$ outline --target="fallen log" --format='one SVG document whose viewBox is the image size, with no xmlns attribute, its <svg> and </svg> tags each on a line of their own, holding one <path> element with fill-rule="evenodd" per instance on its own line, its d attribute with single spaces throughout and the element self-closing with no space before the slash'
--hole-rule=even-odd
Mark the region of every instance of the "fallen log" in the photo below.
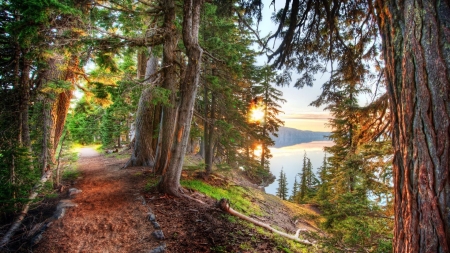
<svg viewBox="0 0 450 253">
<path fill-rule="evenodd" d="M 2 248 L 7 245 L 11 238 L 19 227 L 27 214 L 31 203 L 37 196 L 40 189 L 43 185 L 50 177 L 53 171 L 49 170 L 41 177 L 40 181 L 39 181 L 33 188 L 30 195 L 29 194 L 28 200 L 17 219 L 15 220 L 10 228 L 6 234 L 5 234 L 0 242 L 0 248 Z"/>
<path fill-rule="evenodd" d="M 284 237 L 306 245 L 314 245 L 313 243 L 307 240 L 303 240 L 298 238 L 298 234 L 300 231 L 298 230 L 295 236 L 286 233 L 275 229 L 270 226 L 271 225 L 256 220 L 252 218 L 240 213 L 236 211 L 230 207 L 228 199 L 223 198 L 219 201 L 218 205 L 220 209 L 232 215 L 252 223 L 256 225 L 267 229 Z"/>
</svg>

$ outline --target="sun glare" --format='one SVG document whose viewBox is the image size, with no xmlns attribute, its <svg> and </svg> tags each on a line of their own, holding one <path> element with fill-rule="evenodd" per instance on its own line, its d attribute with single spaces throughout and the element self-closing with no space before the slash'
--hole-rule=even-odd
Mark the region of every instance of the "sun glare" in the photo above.
<svg viewBox="0 0 450 253">
<path fill-rule="evenodd" d="M 260 157 L 262 154 L 262 145 L 257 145 L 253 151 L 253 153 L 256 157 Z"/>
<path fill-rule="evenodd" d="M 264 123 L 265 119 L 265 106 L 263 103 L 261 98 L 255 98 L 252 102 L 250 106 L 249 115 L 249 122 L 251 123 L 255 123 L 259 124 Z"/>
</svg>

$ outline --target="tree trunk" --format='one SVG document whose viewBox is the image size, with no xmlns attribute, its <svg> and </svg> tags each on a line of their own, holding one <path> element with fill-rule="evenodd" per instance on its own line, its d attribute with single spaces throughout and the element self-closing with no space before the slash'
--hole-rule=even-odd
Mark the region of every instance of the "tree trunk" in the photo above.
<svg viewBox="0 0 450 253">
<path fill-rule="evenodd" d="M 144 79 L 146 76 L 147 65 L 148 58 L 144 50 L 139 50 L 137 54 L 137 79 Z"/>
<path fill-rule="evenodd" d="M 40 159 L 41 170 L 42 176 L 49 170 L 49 166 L 51 166 L 52 161 L 51 157 L 52 149 L 50 143 L 52 143 L 51 134 L 50 134 L 52 126 L 51 111 L 51 106 L 52 102 L 50 98 L 46 97 L 42 101 L 42 109 L 43 107 L 42 116 L 42 147 Z"/>
<path fill-rule="evenodd" d="M 449 178 L 450 160 L 450 106 L 449 102 L 450 76 L 450 23 L 449 19 L 450 7 L 448 1 L 399 1 L 377 0 L 378 21 L 383 41 L 383 54 L 385 58 L 387 86 L 391 104 L 394 157 L 394 183 L 395 199 L 394 252 L 449 252 L 450 230 L 450 182 Z"/>
<path fill-rule="evenodd" d="M 27 57 L 28 50 L 25 50 L 21 53 L 26 56 L 24 57 L 22 71 L 20 81 L 21 89 L 21 103 L 19 107 L 20 108 L 19 117 L 20 124 L 19 127 L 19 142 L 23 147 L 27 147 L 30 152 L 31 150 L 31 145 L 29 125 L 29 114 L 30 92 L 30 79 L 31 61 Z"/>
<path fill-rule="evenodd" d="M 161 121 L 161 105 L 155 105 L 154 109 L 153 120 L 153 132 L 152 130 L 153 135 L 152 140 L 152 148 L 155 152 L 155 161 L 160 158 L 156 156 L 158 155 L 156 151 L 159 140 L 160 127 Z"/>
<path fill-rule="evenodd" d="M 53 121 L 54 126 L 52 136 L 53 134 L 53 141 L 52 145 L 55 152 L 58 145 L 63 132 L 68 112 L 70 105 L 70 101 L 72 97 L 72 90 L 66 90 L 68 91 L 61 92 L 58 96 L 56 103 L 54 105 L 52 114 L 54 119 L 54 123 Z M 68 81 L 67 79 L 64 81 Z"/>
<path fill-rule="evenodd" d="M 213 161 L 214 157 L 213 147 L 214 141 L 213 142 L 214 131 L 215 103 L 215 98 L 214 93 L 215 92 L 211 91 L 211 104 L 209 114 L 209 118 L 206 118 L 207 123 L 207 127 L 205 130 L 205 142 L 205 163 L 206 175 L 210 174 L 212 170 Z"/>
<path fill-rule="evenodd" d="M 178 197 L 180 188 L 180 180 L 183 162 L 186 149 L 189 138 L 190 129 L 195 101 L 199 82 L 202 50 L 198 43 L 198 35 L 200 16 L 200 12 L 203 0 L 186 0 L 184 3 L 183 15 L 184 14 L 182 34 L 183 34 L 183 41 L 186 49 L 188 60 L 185 76 L 181 85 L 181 105 L 179 109 L 179 118 L 176 127 L 176 136 L 169 167 L 166 172 L 161 178 L 158 186 L 161 191 Z"/>
<path fill-rule="evenodd" d="M 62 154 L 65 137 L 67 136 L 67 132 L 66 131 L 62 137 L 61 142 L 61 143 L 57 160 L 55 178 L 55 185 L 59 186 L 61 182 L 61 171 L 60 164 L 61 154 Z"/>
<path fill-rule="evenodd" d="M 45 173 L 56 162 L 55 155 L 56 150 L 63 132 L 66 119 L 70 105 L 70 101 L 72 97 L 72 89 L 57 93 L 52 90 L 48 90 L 45 98 L 43 98 L 43 134 L 41 158 L 42 173 Z M 43 81 L 47 83 L 57 81 L 59 80 L 72 82 L 72 88 L 76 80 L 76 76 L 75 72 L 78 68 L 79 61 L 77 56 L 73 55 L 69 61 L 65 63 L 64 56 L 56 55 L 48 60 L 48 66 L 43 76 Z M 56 99 L 51 98 L 56 95 Z M 45 84 L 44 89 L 48 88 Z M 62 70 L 64 65 L 64 72 Z"/>
<path fill-rule="evenodd" d="M 164 7 L 165 15 L 164 20 L 165 36 L 163 54 L 163 83 L 162 87 L 171 91 L 170 96 L 170 105 L 163 107 L 163 111 L 162 130 L 161 147 L 159 150 L 158 159 L 155 166 L 155 172 L 159 175 L 163 175 L 169 166 L 170 156 L 170 152 L 173 142 L 175 125 L 177 116 L 176 95 L 177 78 L 176 69 L 176 60 L 175 53 L 178 41 L 178 37 L 174 23 L 176 15 L 175 10 L 175 0 L 164 1 Z"/>
<path fill-rule="evenodd" d="M 153 94 L 153 85 L 147 88 L 142 92 L 138 105 L 138 109 L 136 114 L 134 142 L 132 144 L 133 149 L 130 160 L 126 164 L 124 168 L 135 166 L 154 166 L 154 153 L 152 147 L 153 131 L 153 127 L 152 123 L 153 119 L 153 112 L 154 106 L 151 102 Z M 151 57 L 148 61 L 147 65 L 147 69 L 151 69 L 148 74 L 149 78 L 156 72 L 157 66 L 157 60 L 155 57 Z"/>
<path fill-rule="evenodd" d="M 264 113 L 262 122 L 263 122 L 262 132 L 263 140 L 261 144 L 261 151 L 260 164 L 264 170 L 266 168 L 265 164 L 266 162 L 265 158 L 266 154 L 266 146 L 265 141 L 267 133 L 267 126 L 268 106 L 268 102 L 270 98 L 269 93 L 269 87 L 266 87 L 265 89 L 264 100 Z M 266 78 L 265 82 L 270 82 L 267 80 L 267 76 L 264 77 Z"/>
</svg>

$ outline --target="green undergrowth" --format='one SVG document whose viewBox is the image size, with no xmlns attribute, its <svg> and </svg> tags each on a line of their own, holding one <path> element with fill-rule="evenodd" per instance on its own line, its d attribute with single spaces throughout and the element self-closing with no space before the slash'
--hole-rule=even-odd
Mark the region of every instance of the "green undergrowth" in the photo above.
<svg viewBox="0 0 450 253">
<path fill-rule="evenodd" d="M 246 192 L 244 188 L 237 186 L 229 186 L 223 187 L 213 186 L 202 181 L 198 180 L 182 180 L 180 184 L 184 187 L 198 191 L 216 200 L 220 200 L 222 198 L 227 198 L 230 202 L 230 206 L 234 209 L 247 215 L 262 215 L 262 211 L 258 205 L 254 205 Z"/>
<path fill-rule="evenodd" d="M 62 178 L 64 180 L 68 180 L 68 181 L 72 180 L 76 180 L 81 174 L 81 173 L 78 169 L 74 168 L 68 168 L 63 171 Z"/>
<path fill-rule="evenodd" d="M 109 158 L 120 159 L 129 158 L 130 156 L 130 154 L 124 153 L 126 154 L 120 153 L 116 152 L 118 153 L 103 154 L 106 155 L 104 156 Z"/>
</svg>

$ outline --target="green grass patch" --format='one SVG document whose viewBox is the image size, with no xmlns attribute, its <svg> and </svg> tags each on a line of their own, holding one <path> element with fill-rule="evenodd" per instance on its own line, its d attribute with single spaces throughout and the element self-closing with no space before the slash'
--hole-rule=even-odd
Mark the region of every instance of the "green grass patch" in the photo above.
<svg viewBox="0 0 450 253">
<path fill-rule="evenodd" d="M 239 247 L 243 250 L 246 251 L 248 251 L 252 249 L 252 244 L 251 246 L 250 242 L 243 242 L 245 243 L 241 243 Z"/>
<path fill-rule="evenodd" d="M 81 174 L 81 172 L 76 169 L 74 169 L 70 168 L 63 171 L 62 179 L 65 180 L 76 180 Z"/>
<path fill-rule="evenodd" d="M 148 179 L 147 183 L 144 188 L 144 191 L 149 191 L 155 187 L 157 186 L 155 185 L 157 185 L 159 181 L 159 177 L 152 177 Z"/>
<path fill-rule="evenodd" d="M 222 253 L 226 253 L 227 251 L 225 246 L 216 246 L 209 248 L 214 252 Z"/>
<path fill-rule="evenodd" d="M 59 196 L 59 194 L 55 193 L 49 193 L 48 195 L 47 193 L 45 197 L 49 199 L 52 199 L 60 197 Z"/>
<path fill-rule="evenodd" d="M 223 217 L 228 220 L 228 222 L 232 223 L 236 223 L 238 222 L 238 218 L 234 216 L 230 215 L 228 215 L 224 214 Z"/>
<path fill-rule="evenodd" d="M 104 157 L 119 159 L 129 158 L 130 156 L 130 154 L 126 154 L 114 153 L 105 154 L 107 153 L 103 154 L 106 156 Z"/>
<path fill-rule="evenodd" d="M 70 163 L 74 163 L 78 161 L 79 157 L 79 153 L 77 152 L 70 152 L 68 153 L 67 154 L 67 158 Z"/>
<path fill-rule="evenodd" d="M 258 205 L 254 205 L 246 196 L 249 196 L 246 192 L 242 187 L 234 186 L 230 186 L 225 188 L 221 188 L 210 185 L 202 181 L 198 180 L 185 180 L 181 181 L 181 186 L 188 188 L 193 189 L 213 198 L 217 200 L 224 198 L 228 199 L 232 208 L 238 211 L 248 215 L 252 214 L 257 215 L 261 215 L 262 211 Z"/>
<path fill-rule="evenodd" d="M 201 162 L 201 163 L 194 165 L 185 165 L 183 166 L 183 170 L 193 171 L 200 170 L 204 170 L 206 165 L 204 164 L 206 163 Z"/>
</svg>

